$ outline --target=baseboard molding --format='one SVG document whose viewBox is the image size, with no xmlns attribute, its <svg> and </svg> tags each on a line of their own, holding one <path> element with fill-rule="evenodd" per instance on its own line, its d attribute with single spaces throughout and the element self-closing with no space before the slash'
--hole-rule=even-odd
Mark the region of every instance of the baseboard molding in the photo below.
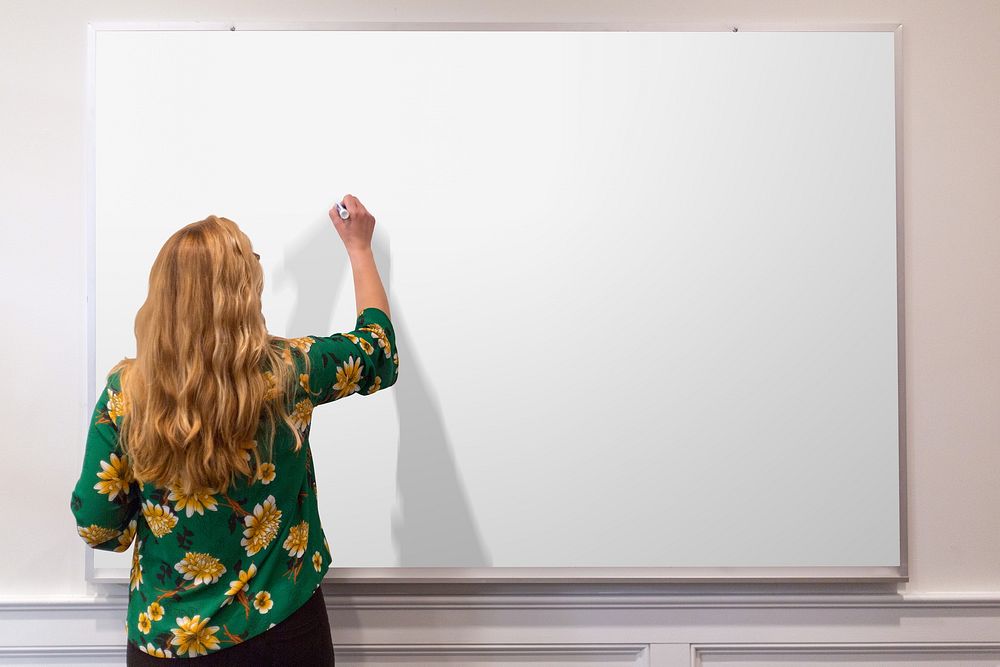
<svg viewBox="0 0 1000 667">
<path fill-rule="evenodd" d="M 769 660 L 786 661 L 791 656 L 821 660 L 835 657 L 840 660 L 905 659 L 916 656 L 926 659 L 937 657 L 944 660 L 975 657 L 992 660 L 1000 655 L 1000 642 L 803 643 L 790 644 L 766 643 L 715 644 L 691 644 L 692 667 L 700 667 L 705 658 L 746 658 L 753 661 Z M 411 658 L 417 661 L 432 659 L 453 660 L 457 658 L 506 660 L 515 658 L 526 659 L 551 659 L 581 657 L 632 660 L 639 664 L 647 664 L 650 645 L 630 643 L 522 644 L 338 644 L 335 648 L 338 658 L 354 660 L 376 657 Z M 125 661 L 124 645 L 66 645 L 62 646 L 0 646 L 0 663 L 15 660 L 39 661 L 54 660 L 84 661 L 103 660 Z"/>
<path fill-rule="evenodd" d="M 387 657 L 423 659 L 438 657 L 443 659 L 466 658 L 490 659 L 582 657 L 631 659 L 645 662 L 649 648 L 647 644 L 581 644 L 336 644 L 335 649 L 338 658 L 354 659 L 378 656 Z M 126 653 L 124 645 L 66 645 L 62 646 L 0 646 L 0 663 L 16 659 L 29 660 L 64 660 L 125 659 Z"/>
<path fill-rule="evenodd" d="M 475 662 L 508 664 L 517 660 L 557 664 L 587 663 L 639 667 L 697 667 L 703 664 L 754 667 L 815 658 L 815 662 L 906 665 L 937 657 L 943 663 L 975 659 L 1000 663 L 1000 595 L 992 593 L 878 594 L 634 594 L 565 593 L 456 595 L 408 594 L 383 595 L 324 592 L 331 619 L 336 619 L 335 650 L 347 663 L 464 664 Z M 124 620 L 128 599 L 124 594 L 92 597 L 0 600 L 0 663 L 125 664 Z M 771 643 L 753 643 L 758 637 Z"/>
<path fill-rule="evenodd" d="M 427 659 L 436 656 L 447 658 L 463 657 L 468 658 L 542 658 L 590 656 L 594 657 L 634 659 L 644 659 L 649 649 L 649 644 L 610 643 L 544 644 L 494 644 L 336 644 L 335 649 L 338 657 L 359 658 L 376 656 L 406 658 L 410 657 Z"/>
<path fill-rule="evenodd" d="M 742 657 L 756 663 L 767 660 L 766 664 L 782 662 L 787 663 L 791 656 L 818 661 L 833 658 L 840 664 L 849 660 L 865 662 L 900 660 L 906 666 L 914 659 L 925 660 L 936 658 L 942 661 L 973 658 L 985 659 L 1000 659 L 1000 642 L 923 642 L 859 643 L 846 643 L 698 644 L 691 644 L 692 667 L 701 667 L 705 658 L 727 658 L 726 663 L 732 663 L 734 658 Z"/>
<path fill-rule="evenodd" d="M 0 663 L 4 663 L 14 660 L 26 660 L 32 662 L 47 660 L 72 660 L 91 661 L 100 659 L 107 660 L 125 661 L 126 651 L 124 644 L 119 645 L 66 645 L 44 646 L 0 646 Z"/>
<path fill-rule="evenodd" d="M 597 610 L 604 609 L 772 609 L 803 608 L 826 609 L 842 608 L 853 609 L 975 609 L 1000 611 L 1000 595 L 994 593 L 986 594 L 964 593 L 892 595 L 887 594 L 746 595 L 742 594 L 659 595 L 601 594 L 555 595 L 541 593 L 530 595 L 381 595 L 367 594 L 346 596 L 324 591 L 328 610 L 352 609 L 409 610 L 432 609 L 474 609 L 478 610 L 555 609 Z M 68 612 L 125 611 L 129 600 L 126 596 L 83 596 L 76 598 L 30 599 L 0 599 L 0 615 L 37 612 L 45 613 Z"/>
</svg>

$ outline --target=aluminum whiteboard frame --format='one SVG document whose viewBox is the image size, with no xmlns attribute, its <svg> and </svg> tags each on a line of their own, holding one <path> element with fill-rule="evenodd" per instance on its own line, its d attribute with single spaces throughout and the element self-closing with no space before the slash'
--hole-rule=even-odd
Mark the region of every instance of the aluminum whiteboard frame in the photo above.
<svg viewBox="0 0 1000 667">
<path fill-rule="evenodd" d="M 95 401 L 95 331 L 96 123 L 96 38 L 99 31 L 165 31 L 169 30 L 252 31 L 460 31 L 667 32 L 893 32 L 896 202 L 897 324 L 899 505 L 900 566 L 790 567 L 536 567 L 458 568 L 445 567 L 385 568 L 332 568 L 323 581 L 327 583 L 431 584 L 454 583 L 488 584 L 561 583 L 649 584 L 654 583 L 883 583 L 908 581 L 907 495 L 906 490 L 906 442 L 903 207 L 902 23 L 773 24 L 769 23 L 574 22 L 285 22 L 219 21 L 141 22 L 95 21 L 87 23 L 87 62 L 85 136 L 85 281 L 84 320 L 86 324 L 85 386 L 84 403 L 88 414 Z M 95 568 L 93 548 L 84 546 L 86 580 L 96 583 L 128 584 L 128 569 Z"/>
</svg>

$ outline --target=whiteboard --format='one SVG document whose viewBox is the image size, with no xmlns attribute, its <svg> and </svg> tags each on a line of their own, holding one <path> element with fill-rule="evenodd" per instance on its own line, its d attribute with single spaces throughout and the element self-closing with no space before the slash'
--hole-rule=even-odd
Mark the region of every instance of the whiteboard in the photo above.
<svg viewBox="0 0 1000 667">
<path fill-rule="evenodd" d="M 751 31 L 412 29 L 235 30 L 100 29 L 92 32 L 93 207 L 90 219 L 90 406 L 111 365 L 135 351 L 133 327 L 153 258 L 175 229 L 213 213 L 231 218 L 250 236 L 265 268 L 264 311 L 270 332 L 284 336 L 351 330 L 356 311 L 349 263 L 325 211 L 345 193 L 356 194 L 376 216 L 375 253 L 390 299 L 400 361 L 398 383 L 370 397 L 352 397 L 316 409 L 312 433 L 321 517 L 334 556 L 329 578 L 440 580 L 510 578 L 904 577 L 902 393 L 896 85 L 898 35 L 893 30 Z M 87 551 L 89 577 L 126 582 L 129 554 Z"/>
</svg>

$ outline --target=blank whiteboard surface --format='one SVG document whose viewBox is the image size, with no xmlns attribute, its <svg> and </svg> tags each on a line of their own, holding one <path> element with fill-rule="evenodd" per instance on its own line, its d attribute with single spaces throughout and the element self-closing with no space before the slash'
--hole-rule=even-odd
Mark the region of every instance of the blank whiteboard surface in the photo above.
<svg viewBox="0 0 1000 667">
<path fill-rule="evenodd" d="M 831 567 L 900 565 L 900 498 L 895 109 L 893 32 L 351 31 L 97 31 L 93 307 L 94 391 L 117 360 L 135 354 L 133 326 L 154 257 L 171 232 L 213 213 L 234 219 L 250 236 L 265 268 L 264 312 L 271 333 L 292 336 L 350 331 L 356 312 L 350 264 L 325 211 L 346 192 L 359 196 L 377 218 L 375 252 L 390 298 L 400 361 L 397 385 L 371 397 L 354 396 L 316 409 L 311 437 L 317 470 L 320 510 L 336 568 L 449 567 Z M 93 567 L 127 573 L 130 554 L 96 552 Z"/>
</svg>

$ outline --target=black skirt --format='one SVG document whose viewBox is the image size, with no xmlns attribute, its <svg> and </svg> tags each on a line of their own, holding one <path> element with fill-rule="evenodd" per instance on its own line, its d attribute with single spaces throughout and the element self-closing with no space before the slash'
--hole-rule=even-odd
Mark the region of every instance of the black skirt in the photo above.
<svg viewBox="0 0 1000 667">
<path fill-rule="evenodd" d="M 251 667 L 277 665 L 302 665 L 331 666 L 335 665 L 334 651 L 329 621 L 321 585 L 317 587 L 311 598 L 290 616 L 273 627 L 246 641 L 203 656 L 178 658 L 186 661 L 190 660 L 205 667 L 224 666 Z M 127 642 L 127 666 L 164 665 L 164 658 L 149 656 L 131 642 Z"/>
</svg>

